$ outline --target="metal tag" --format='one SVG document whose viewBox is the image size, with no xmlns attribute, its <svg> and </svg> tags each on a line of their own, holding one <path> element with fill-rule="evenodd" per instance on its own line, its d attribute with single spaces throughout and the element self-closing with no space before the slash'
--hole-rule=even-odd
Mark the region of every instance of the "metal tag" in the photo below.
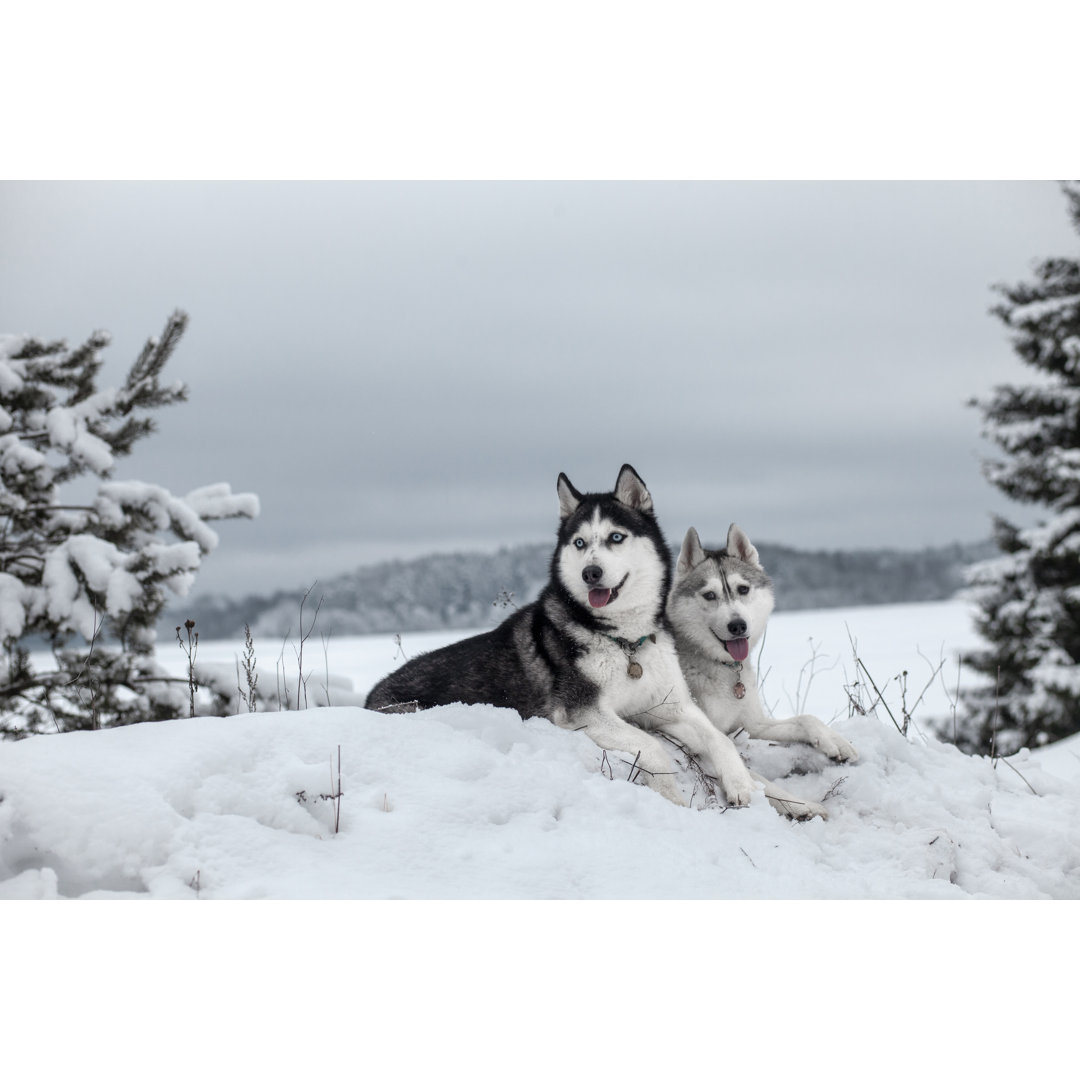
<svg viewBox="0 0 1080 1080">
<path fill-rule="evenodd" d="M 734 685 L 733 692 L 735 697 L 740 700 L 745 696 L 746 690 L 745 685 L 740 681 Z"/>
<path fill-rule="evenodd" d="M 638 679 L 642 677 L 643 673 L 643 669 L 639 663 L 633 660 L 629 662 L 627 670 L 628 676 L 633 679 Z"/>
</svg>

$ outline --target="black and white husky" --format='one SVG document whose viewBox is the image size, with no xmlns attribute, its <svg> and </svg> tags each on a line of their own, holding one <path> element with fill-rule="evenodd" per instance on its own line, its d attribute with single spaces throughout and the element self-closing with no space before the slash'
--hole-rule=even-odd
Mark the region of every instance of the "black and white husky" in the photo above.
<svg viewBox="0 0 1080 1080">
<path fill-rule="evenodd" d="M 732 523 L 724 550 L 705 550 L 694 527 L 688 530 L 676 563 L 675 576 L 667 607 L 682 669 L 693 697 L 717 728 L 729 736 L 744 729 L 750 737 L 785 743 L 806 743 L 837 762 L 854 761 L 858 756 L 851 744 L 816 717 L 804 714 L 781 721 L 766 716 L 759 697 L 756 675 L 748 656 L 760 640 L 775 602 L 772 584 L 760 561 L 759 554 L 743 530 Z M 765 792 L 776 808 L 796 816 L 825 815 L 819 804 L 798 802 L 767 782 Z"/>
<path fill-rule="evenodd" d="M 733 743 L 713 725 L 692 698 L 680 666 L 664 608 L 672 579 L 669 553 L 644 482 L 630 465 L 623 466 L 612 493 L 581 494 L 562 473 L 557 480 L 560 520 L 549 580 L 537 600 L 514 613 L 495 629 L 414 658 L 379 682 L 370 692 L 365 707 L 378 710 L 413 702 L 420 708 L 456 703 L 483 703 L 515 709 L 523 717 L 542 716 L 566 728 L 585 731 L 600 748 L 626 755 L 653 789 L 680 805 L 687 801 L 675 779 L 673 761 L 659 735 L 664 734 L 684 746 L 721 785 L 729 804 L 746 806 L 756 785 Z"/>
</svg>

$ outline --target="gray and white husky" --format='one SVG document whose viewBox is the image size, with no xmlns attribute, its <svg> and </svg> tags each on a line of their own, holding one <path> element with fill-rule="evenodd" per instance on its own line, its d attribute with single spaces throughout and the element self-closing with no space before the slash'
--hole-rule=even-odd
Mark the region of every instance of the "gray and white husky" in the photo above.
<svg viewBox="0 0 1080 1080">
<path fill-rule="evenodd" d="M 713 725 L 692 698 L 680 666 L 664 609 L 671 582 L 670 553 L 655 517 L 651 495 L 633 467 L 624 464 L 612 493 L 581 494 L 562 473 L 556 482 L 561 519 L 547 583 L 535 602 L 518 610 L 493 630 L 416 657 L 378 683 L 367 696 L 366 708 L 386 711 L 413 701 L 420 709 L 450 703 L 485 703 L 515 709 L 522 717 L 543 716 L 564 727 L 584 731 L 600 748 L 625 755 L 652 788 L 679 805 L 687 801 L 675 778 L 673 761 L 660 734 L 679 742 L 718 780 L 729 803 L 746 806 L 756 785 L 733 743 Z"/>
<path fill-rule="evenodd" d="M 766 716 L 759 697 L 756 675 L 748 656 L 760 640 L 774 606 L 773 586 L 760 561 L 759 554 L 743 530 L 732 523 L 724 550 L 705 550 L 694 527 L 688 530 L 676 563 L 675 578 L 666 608 L 683 672 L 693 697 L 716 727 L 730 737 L 742 728 L 751 737 L 786 743 L 806 743 L 838 762 L 854 761 L 858 756 L 851 744 L 813 715 L 800 715 L 781 721 Z M 801 802 L 755 774 L 766 785 L 765 794 L 779 811 L 795 816 L 826 815 L 818 803 Z"/>
</svg>

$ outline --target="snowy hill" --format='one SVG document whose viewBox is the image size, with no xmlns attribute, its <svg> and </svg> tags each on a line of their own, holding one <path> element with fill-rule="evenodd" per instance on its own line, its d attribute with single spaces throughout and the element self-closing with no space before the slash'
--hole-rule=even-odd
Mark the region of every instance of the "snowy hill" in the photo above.
<svg viewBox="0 0 1080 1080">
<path fill-rule="evenodd" d="M 787 716 L 786 697 L 834 723 L 861 753 L 855 765 L 831 765 L 810 750 L 741 742 L 754 768 L 830 808 L 830 819 L 795 824 L 778 816 L 761 796 L 747 810 L 726 810 L 696 797 L 692 809 L 680 808 L 632 782 L 584 736 L 490 707 L 448 707 L 410 716 L 381 716 L 352 705 L 302 711 L 191 718 L 103 731 L 40 736 L 0 745 L 0 898 L 66 897 L 223 898 L 775 898 L 1080 898 L 1080 741 L 1074 739 L 1002 762 L 969 757 L 929 736 L 918 718 L 946 708 L 956 666 L 948 665 L 929 688 L 906 738 L 883 710 L 849 717 L 849 699 L 866 693 L 853 676 L 850 640 L 900 716 L 904 685 L 893 676 L 910 669 L 906 699 L 910 707 L 933 664 L 968 644 L 967 609 L 955 603 L 774 616 L 761 660 L 766 700 Z M 358 700 L 376 678 L 400 661 L 396 643 L 378 637 L 339 642 L 319 661 L 338 674 L 347 667 Z M 409 652 L 438 643 L 433 636 L 401 643 Z M 225 662 L 233 645 L 222 643 L 216 659 Z M 694 792 L 692 775 L 680 777 L 687 795 Z"/>
<path fill-rule="evenodd" d="M 297 898 L 305 899 L 818 898 L 1080 898 L 1080 793 L 1075 779 L 1080 740 L 999 768 L 939 743 L 913 744 L 876 718 L 858 718 L 838 725 L 862 754 L 856 767 L 828 766 L 784 781 L 795 793 L 826 800 L 831 819 L 796 824 L 779 817 L 761 797 L 748 810 L 682 809 L 619 775 L 602 774 L 600 754 L 585 736 L 488 707 L 449 707 L 412 717 L 380 716 L 349 708 L 240 717 L 184 719 L 171 724 L 37 738 L 1 747 L 4 800 L 0 807 L 0 897 Z M 791 752 L 767 748 L 750 756 L 757 769 L 786 772 Z M 341 750 L 341 831 L 334 832 L 338 746 Z"/>
<path fill-rule="evenodd" d="M 534 598 L 547 578 L 552 546 L 548 542 L 504 548 L 494 553 L 434 554 L 406 561 L 398 560 L 367 567 L 314 583 L 306 610 L 305 628 L 320 600 L 318 631 L 338 635 L 471 628 L 505 617 L 509 603 L 520 605 Z M 965 567 L 996 552 L 992 544 L 955 544 L 923 550 L 803 551 L 777 544 L 759 543 L 759 552 L 776 586 L 780 611 L 946 600 L 962 586 Z M 297 630 L 302 589 L 236 599 L 220 596 L 199 597 L 175 606 L 160 620 L 164 637 L 190 617 L 196 622 L 204 639 L 240 639 L 246 622 L 257 636 L 279 640 Z"/>
</svg>

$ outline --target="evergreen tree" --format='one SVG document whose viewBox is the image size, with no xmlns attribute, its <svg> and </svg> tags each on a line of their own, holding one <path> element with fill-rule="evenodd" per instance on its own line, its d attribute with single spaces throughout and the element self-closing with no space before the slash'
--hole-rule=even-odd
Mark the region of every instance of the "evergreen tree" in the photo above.
<svg viewBox="0 0 1080 1080">
<path fill-rule="evenodd" d="M 109 335 L 97 332 L 78 348 L 24 337 L 0 337 L 0 734 L 19 736 L 42 730 L 61 731 L 168 718 L 186 713 L 186 687 L 176 685 L 154 660 L 155 625 L 166 600 L 166 589 L 186 594 L 202 557 L 216 546 L 217 536 L 206 524 L 207 520 L 258 514 L 255 495 L 233 495 L 225 483 L 200 489 L 180 498 L 150 483 L 110 480 L 116 459 L 130 454 L 134 445 L 155 429 L 149 411 L 186 400 L 187 388 L 181 383 L 165 384 L 160 376 L 187 326 L 187 315 L 177 311 L 167 322 L 162 337 L 148 341 L 120 388 L 98 389 L 96 383 Z M 95 498 L 64 502 L 60 490 L 88 473 L 101 479 Z M 26 639 L 47 642 L 57 660 L 55 669 L 35 671 Z"/>
<path fill-rule="evenodd" d="M 1014 349 L 1023 362 L 1040 374 L 1036 383 L 998 386 L 988 400 L 975 402 L 984 416 L 984 433 L 1004 452 L 1006 458 L 985 463 L 987 479 L 1014 500 L 1047 508 L 1047 517 L 1035 528 L 1020 528 L 996 517 L 995 538 L 1002 554 L 973 568 L 970 579 L 979 609 L 976 626 L 989 645 L 967 661 L 986 677 L 986 684 L 963 695 L 967 716 L 960 744 L 970 751 L 1004 754 L 1053 741 L 1080 730 L 1080 491 L 1080 260 L 1054 257 L 1036 265 L 1034 282 L 996 288 L 1004 300 L 991 310 L 1010 329 Z M 1080 232 L 1080 183 L 1062 184 L 1073 226 Z"/>
</svg>

